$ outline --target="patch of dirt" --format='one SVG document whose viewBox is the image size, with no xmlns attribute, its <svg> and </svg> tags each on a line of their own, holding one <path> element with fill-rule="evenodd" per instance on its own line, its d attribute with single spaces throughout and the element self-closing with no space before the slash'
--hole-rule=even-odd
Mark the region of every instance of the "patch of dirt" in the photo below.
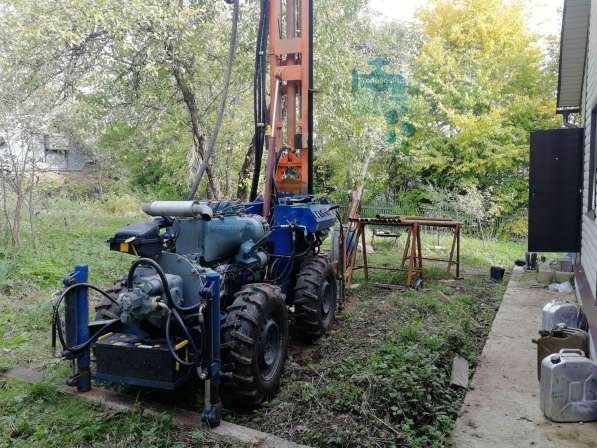
<svg viewBox="0 0 597 448">
<path fill-rule="evenodd" d="M 469 280 L 443 283 L 437 282 L 438 288 L 418 292 L 392 293 L 378 289 L 363 288 L 348 291 L 348 300 L 331 333 L 312 346 L 299 345 L 295 343 L 291 346 L 280 392 L 276 399 L 251 413 L 230 413 L 225 417 L 236 422 L 298 442 L 314 446 L 369 447 L 406 446 L 405 436 L 397 425 L 390 422 L 387 415 L 375 415 L 375 406 L 368 403 L 374 381 L 362 367 L 368 365 L 388 337 L 397 333 L 414 316 L 420 316 L 420 312 L 412 307 L 413 301 L 403 300 L 401 295 L 430 296 L 440 292 L 449 299 L 465 296 L 470 296 L 474 302 L 474 306 L 484 308 L 471 322 L 470 335 L 474 341 L 476 352 L 480 353 L 501 299 L 503 289 L 485 283 L 483 278 L 477 277 Z M 431 315 L 425 318 L 428 325 L 433 325 L 435 318 Z M 459 400 L 463 401 L 464 393 L 458 393 Z M 429 422 L 435 419 L 429 416 Z"/>
<path fill-rule="evenodd" d="M 414 406 L 404 401 L 404 396 L 397 394 L 395 399 L 382 394 L 391 393 L 395 384 L 383 370 L 370 369 L 371 363 L 388 349 L 388 343 L 418 322 L 421 334 L 438 335 L 439 340 L 451 337 L 441 333 L 443 327 L 450 323 L 444 315 L 447 310 L 467 308 L 466 345 L 472 347 L 468 359 L 474 370 L 476 358 L 481 351 L 503 294 L 503 286 L 485 283 L 485 276 L 469 276 L 462 281 L 432 280 L 420 291 L 391 291 L 364 287 L 347 291 L 348 297 L 331 333 L 311 346 L 292 341 L 280 391 L 276 398 L 251 412 L 236 412 L 224 410 L 224 419 L 303 444 L 325 447 L 368 447 L 429 446 L 432 439 L 439 447 L 456 417 L 457 411 L 464 398 L 464 391 L 451 389 L 449 383 L 421 385 L 428 396 L 436 394 L 453 401 L 451 410 L 443 410 L 427 415 L 409 415 Z M 202 408 L 201 384 L 194 383 L 173 394 L 125 386 L 114 387 L 142 399 L 166 403 L 198 411 Z M 417 431 L 421 427 L 429 427 L 424 437 L 419 438 Z M 436 359 L 438 369 L 445 370 L 445 364 Z M 448 419 L 448 423 L 438 424 L 438 419 Z M 403 426 L 401 422 L 409 419 L 414 421 Z M 404 409 L 404 415 L 398 418 L 396 414 Z M 429 364 L 427 359 L 413 362 Z M 413 371 L 421 365 L 412 364 Z"/>
</svg>

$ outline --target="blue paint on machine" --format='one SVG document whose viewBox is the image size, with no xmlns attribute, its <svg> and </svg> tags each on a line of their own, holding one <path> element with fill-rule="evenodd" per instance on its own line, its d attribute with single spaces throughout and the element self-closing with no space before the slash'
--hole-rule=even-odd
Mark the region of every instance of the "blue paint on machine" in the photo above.
<svg viewBox="0 0 597 448">
<path fill-rule="evenodd" d="M 270 220 L 262 218 L 263 200 L 247 204 L 235 202 L 156 202 L 145 204 L 144 211 L 154 219 L 134 223 L 121 228 L 108 242 L 112 250 L 137 256 L 128 272 L 108 291 L 97 289 L 106 299 L 97 307 L 96 321 L 88 323 L 87 265 L 78 265 L 65 281 L 65 286 L 79 285 L 66 294 L 66 334 L 65 349 L 76 362 L 77 371 L 73 376 L 82 390 L 88 390 L 91 385 L 84 377 L 89 373 L 90 349 L 95 355 L 95 380 L 170 390 L 177 389 L 195 375 L 205 382 L 206 402 L 202 418 L 209 424 L 218 424 L 220 417 L 220 387 L 235 399 L 248 395 L 248 401 L 260 402 L 276 388 L 285 359 L 288 334 L 288 309 L 294 309 L 299 324 L 302 315 L 313 328 L 315 337 L 326 329 L 319 326 L 318 306 L 304 301 L 318 298 L 316 293 L 303 291 L 306 285 L 301 276 L 312 275 L 312 269 L 305 274 L 305 266 L 317 259 L 321 265 L 321 279 L 310 280 L 312 284 L 332 284 L 332 303 L 335 310 L 336 279 L 327 259 L 318 255 L 320 246 L 335 223 L 334 206 L 313 196 L 284 195 L 274 204 Z"/>
</svg>

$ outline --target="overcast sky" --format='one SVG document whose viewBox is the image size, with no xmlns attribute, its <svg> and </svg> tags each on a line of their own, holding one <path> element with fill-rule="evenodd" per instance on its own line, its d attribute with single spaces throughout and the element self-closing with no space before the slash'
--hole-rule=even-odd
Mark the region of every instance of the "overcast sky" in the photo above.
<svg viewBox="0 0 597 448">
<path fill-rule="evenodd" d="M 559 34 L 561 26 L 561 20 L 559 12 L 563 6 L 564 0 L 528 0 L 527 20 L 534 30 L 544 35 L 552 33 Z M 380 20 L 384 17 L 391 19 L 398 19 L 407 21 L 412 19 L 416 8 L 428 4 L 430 0 L 369 0 L 371 8 L 381 13 Z"/>
</svg>

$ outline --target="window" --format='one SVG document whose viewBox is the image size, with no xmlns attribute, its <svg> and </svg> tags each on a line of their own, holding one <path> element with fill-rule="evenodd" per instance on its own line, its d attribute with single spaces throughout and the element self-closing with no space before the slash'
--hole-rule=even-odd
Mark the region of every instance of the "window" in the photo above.
<svg viewBox="0 0 597 448">
<path fill-rule="evenodd" d="M 595 187 L 596 168 L 595 163 L 595 156 L 597 132 L 597 106 L 595 106 L 591 113 L 591 120 L 589 156 L 589 177 L 588 181 L 587 210 L 595 218 L 596 193 L 597 194 Z"/>
</svg>

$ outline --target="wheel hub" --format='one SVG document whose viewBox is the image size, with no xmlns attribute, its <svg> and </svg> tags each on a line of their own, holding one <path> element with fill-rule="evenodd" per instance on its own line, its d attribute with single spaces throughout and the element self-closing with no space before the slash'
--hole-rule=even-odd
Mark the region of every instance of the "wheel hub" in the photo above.
<svg viewBox="0 0 597 448">
<path fill-rule="evenodd" d="M 262 327 L 261 340 L 261 357 L 260 362 L 262 369 L 262 375 L 265 380 L 271 379 L 277 368 L 280 361 L 281 351 L 281 343 L 280 330 L 278 325 L 270 316 Z"/>
<path fill-rule="evenodd" d="M 321 300 L 323 314 L 324 318 L 329 315 L 332 310 L 333 302 L 334 302 L 333 291 L 328 281 L 325 281 L 322 286 L 322 302 Z"/>
</svg>

